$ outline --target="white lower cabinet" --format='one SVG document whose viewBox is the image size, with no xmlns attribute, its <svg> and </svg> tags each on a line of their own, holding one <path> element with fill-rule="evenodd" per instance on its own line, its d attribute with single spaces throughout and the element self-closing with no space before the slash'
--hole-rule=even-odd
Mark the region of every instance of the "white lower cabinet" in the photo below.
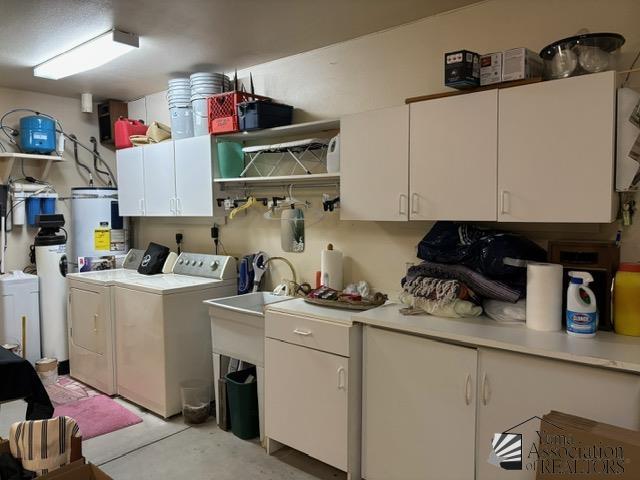
<svg viewBox="0 0 640 480">
<path fill-rule="evenodd" d="M 347 326 L 301 316 L 290 315 L 268 311 L 265 318 L 265 423 L 267 450 L 271 453 L 283 444 L 305 453 L 312 457 L 346 472 L 349 479 L 360 479 L 361 454 L 360 443 L 361 413 L 361 327 Z M 340 355 L 343 345 L 351 345 L 345 355 Z"/>
<path fill-rule="evenodd" d="M 369 327 L 365 327 L 363 354 L 363 477 L 369 480 L 408 480 L 412 479 L 465 480 L 474 478 L 475 427 L 476 417 L 475 391 L 477 360 L 477 349 L 451 345 L 415 336 Z"/>
<path fill-rule="evenodd" d="M 540 426 L 540 417 L 553 410 L 575 415 L 635 430 L 640 429 L 640 376 L 549 359 L 483 348 L 479 349 L 478 387 L 478 417 L 476 442 L 477 480 L 534 480 L 535 472 L 532 468 L 537 457 L 534 447 L 539 439 L 536 433 Z M 492 450 L 491 443 L 494 434 L 506 431 L 523 434 L 522 457 L 522 471 L 505 470 L 488 462 Z"/>
</svg>

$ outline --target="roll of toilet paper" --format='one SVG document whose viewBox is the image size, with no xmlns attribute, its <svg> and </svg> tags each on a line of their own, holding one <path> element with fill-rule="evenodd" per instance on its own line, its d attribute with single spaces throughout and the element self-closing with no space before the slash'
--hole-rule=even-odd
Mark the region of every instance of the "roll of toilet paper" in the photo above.
<svg viewBox="0 0 640 480">
<path fill-rule="evenodd" d="M 528 263 L 527 269 L 526 327 L 541 331 L 557 331 L 562 329 L 563 281 L 563 265 L 547 263 Z"/>
<path fill-rule="evenodd" d="M 333 249 L 333 245 L 329 244 L 326 250 L 323 250 L 321 256 L 321 284 L 335 290 L 343 290 L 343 256 L 341 251 Z"/>
</svg>

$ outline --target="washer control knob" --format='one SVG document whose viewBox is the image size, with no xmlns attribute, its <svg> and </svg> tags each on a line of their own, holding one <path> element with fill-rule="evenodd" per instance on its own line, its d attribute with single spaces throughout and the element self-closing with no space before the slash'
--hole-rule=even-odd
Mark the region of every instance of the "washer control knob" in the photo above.
<svg viewBox="0 0 640 480">
<path fill-rule="evenodd" d="M 210 264 L 210 266 L 211 270 L 215 271 L 219 266 L 219 262 L 217 261 L 212 261 Z"/>
<path fill-rule="evenodd" d="M 202 267 L 204 264 L 205 263 L 201 260 L 198 264 L 199 267 Z"/>
<path fill-rule="evenodd" d="M 178 263 L 181 264 L 185 263 L 184 262 L 183 258 L 182 260 L 181 258 Z"/>
</svg>

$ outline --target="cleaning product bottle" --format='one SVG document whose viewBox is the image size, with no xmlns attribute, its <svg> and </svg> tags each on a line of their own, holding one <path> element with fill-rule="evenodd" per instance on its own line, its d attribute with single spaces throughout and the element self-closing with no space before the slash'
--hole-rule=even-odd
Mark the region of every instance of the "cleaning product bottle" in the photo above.
<svg viewBox="0 0 640 480">
<path fill-rule="evenodd" d="M 588 338 L 595 336 L 598 325 L 598 314 L 595 295 L 592 290 L 588 288 L 588 284 L 594 281 L 592 276 L 589 272 L 574 271 L 569 272 L 570 280 L 567 295 L 566 328 L 569 335 Z"/>
</svg>

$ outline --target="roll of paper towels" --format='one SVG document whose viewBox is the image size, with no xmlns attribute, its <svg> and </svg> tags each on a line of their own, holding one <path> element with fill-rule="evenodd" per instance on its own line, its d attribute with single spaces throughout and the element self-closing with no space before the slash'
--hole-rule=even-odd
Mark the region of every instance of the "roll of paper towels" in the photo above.
<svg viewBox="0 0 640 480">
<path fill-rule="evenodd" d="M 544 263 L 528 263 L 527 269 L 526 327 L 541 331 L 558 331 L 562 329 L 563 284 L 563 266 L 558 264 Z"/>
<path fill-rule="evenodd" d="M 343 256 L 341 251 L 334 249 L 332 244 L 329 244 L 326 250 L 323 250 L 321 256 L 321 284 L 335 290 L 343 291 Z"/>
</svg>

